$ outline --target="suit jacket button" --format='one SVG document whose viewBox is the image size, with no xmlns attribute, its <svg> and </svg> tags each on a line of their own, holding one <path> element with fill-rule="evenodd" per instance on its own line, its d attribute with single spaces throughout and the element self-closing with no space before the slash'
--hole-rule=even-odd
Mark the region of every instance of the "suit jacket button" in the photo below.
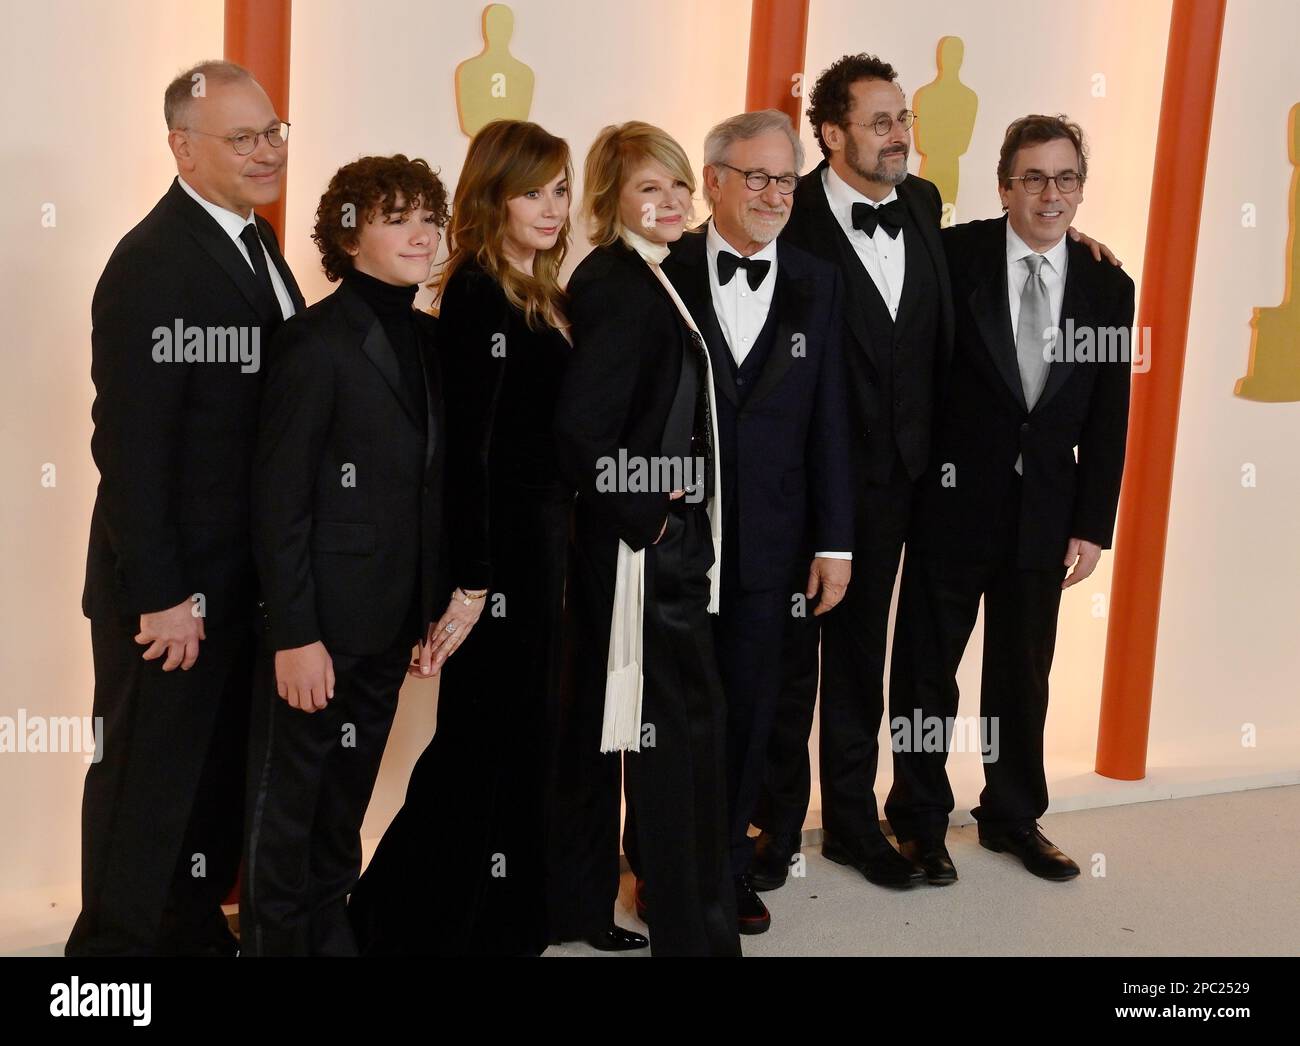
<svg viewBox="0 0 1300 1046">
<path fill-rule="evenodd" d="M 1020 427 L 1021 433 L 1028 432 L 1030 428 L 1030 424 L 1027 422 L 1023 422 Z"/>
</svg>

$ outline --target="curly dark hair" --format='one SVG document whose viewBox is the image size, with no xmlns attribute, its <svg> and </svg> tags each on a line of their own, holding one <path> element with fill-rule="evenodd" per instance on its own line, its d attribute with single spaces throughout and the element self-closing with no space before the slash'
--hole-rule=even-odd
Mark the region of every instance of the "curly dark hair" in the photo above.
<svg viewBox="0 0 1300 1046">
<path fill-rule="evenodd" d="M 1008 126 L 1000 152 L 997 170 L 998 184 L 1004 188 L 1009 188 L 1011 172 L 1014 168 L 1016 156 L 1020 149 L 1059 139 L 1068 140 L 1074 146 L 1078 159 L 1078 173 L 1082 182 L 1087 178 L 1087 151 L 1082 128 L 1063 114 L 1052 116 L 1032 114 L 1018 119 Z"/>
<path fill-rule="evenodd" d="M 850 91 L 853 84 L 862 80 L 896 81 L 898 74 L 890 64 L 873 55 L 863 53 L 842 56 L 820 74 L 809 96 L 809 106 L 806 113 L 823 156 L 830 157 L 830 151 L 822 139 L 821 126 L 825 121 L 842 126 L 848 120 L 848 113 L 853 101 Z"/>
<path fill-rule="evenodd" d="M 334 174 L 318 205 L 312 237 L 322 255 L 322 265 L 328 279 L 333 283 L 353 268 L 353 260 L 347 249 L 356 246 L 360 227 L 375 210 L 386 213 L 397 209 L 397 200 L 401 196 L 407 213 L 418 208 L 433 211 L 440 227 L 445 227 L 449 219 L 447 191 L 437 174 L 422 158 L 408 159 L 403 153 L 390 156 L 364 156 L 342 167 Z"/>
</svg>

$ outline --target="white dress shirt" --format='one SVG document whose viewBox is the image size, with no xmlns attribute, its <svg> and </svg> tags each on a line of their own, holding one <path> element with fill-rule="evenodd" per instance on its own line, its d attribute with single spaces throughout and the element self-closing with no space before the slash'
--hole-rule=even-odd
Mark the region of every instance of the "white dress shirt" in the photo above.
<svg viewBox="0 0 1300 1046">
<path fill-rule="evenodd" d="M 713 222 L 708 223 L 706 237 L 707 264 L 712 301 L 719 324 L 737 366 L 741 365 L 753 346 L 766 321 L 773 297 L 776 282 L 777 254 L 775 238 L 749 258 L 760 261 L 770 261 L 769 268 L 758 288 L 750 289 L 747 271 L 739 268 L 726 286 L 720 284 L 717 268 L 718 254 L 722 251 L 741 256 L 718 232 Z"/>
<path fill-rule="evenodd" d="M 892 319 L 896 319 L 905 276 L 906 231 L 901 228 L 894 239 L 879 224 L 872 236 L 852 225 L 852 210 L 854 203 L 863 203 L 875 208 L 898 199 L 896 188 L 878 204 L 848 185 L 829 165 L 823 171 L 822 182 L 831 211 L 850 242 L 889 310 Z"/>
<path fill-rule="evenodd" d="M 777 261 L 776 239 L 750 257 L 759 260 L 770 260 L 771 264 L 758 288 L 750 290 L 746 270 L 738 269 L 730 282 L 725 287 L 720 284 L 717 269 L 717 256 L 722 250 L 738 254 L 717 231 L 713 222 L 708 223 L 706 235 L 707 266 L 713 306 L 720 326 L 738 367 L 742 364 L 766 321 L 775 289 Z M 851 552 L 816 552 L 816 557 L 852 560 Z"/>
<path fill-rule="evenodd" d="M 183 177 L 178 176 L 179 182 L 184 191 L 204 208 L 230 237 L 251 269 L 255 270 L 241 235 L 245 225 L 253 224 L 256 231 L 254 214 L 251 209 L 247 216 L 242 218 L 236 213 L 207 200 L 189 185 Z M 278 270 L 263 242 L 263 252 L 270 277 L 283 318 L 287 319 L 294 314 L 294 306 Z"/>
<path fill-rule="evenodd" d="M 1029 277 L 1029 270 L 1022 261 L 1025 257 L 1035 252 L 1017 235 L 1008 219 L 1006 230 L 1006 245 L 1008 297 L 1013 338 L 1017 338 L 1020 312 L 1020 302 L 1024 286 Z M 1064 235 L 1060 240 L 1045 252 L 1041 252 L 1046 262 L 1039 269 L 1047 289 L 1049 305 L 1054 325 L 1059 328 L 1068 258 L 1066 239 Z"/>
</svg>

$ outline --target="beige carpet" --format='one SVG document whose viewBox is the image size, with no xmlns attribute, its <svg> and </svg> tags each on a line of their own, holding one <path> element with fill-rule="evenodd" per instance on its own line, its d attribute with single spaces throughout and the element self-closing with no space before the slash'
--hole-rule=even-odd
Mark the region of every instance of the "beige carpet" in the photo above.
<svg viewBox="0 0 1300 1046">
<path fill-rule="evenodd" d="M 806 848 L 806 874 L 763 896 L 773 915 L 772 928 L 765 934 L 741 938 L 745 955 L 1300 955 L 1300 787 L 1292 786 L 1054 814 L 1041 821 L 1045 834 L 1079 863 L 1083 875 L 1068 884 L 1049 883 L 1030 876 L 1014 858 L 981 849 L 973 826 L 950 830 L 947 842 L 961 881 L 949 887 L 890 891 L 869 884 L 856 872 L 823 859 L 819 847 Z M 631 881 L 624 875 L 618 922 L 645 931 L 630 910 Z M 599 955 L 583 944 L 549 948 L 547 955 Z"/>
</svg>

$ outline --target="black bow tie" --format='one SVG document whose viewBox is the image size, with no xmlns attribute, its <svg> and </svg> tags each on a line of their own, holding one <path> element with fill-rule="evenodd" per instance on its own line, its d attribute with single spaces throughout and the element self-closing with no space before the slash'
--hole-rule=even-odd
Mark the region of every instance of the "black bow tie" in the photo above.
<svg viewBox="0 0 1300 1046">
<path fill-rule="evenodd" d="M 744 258 L 727 251 L 719 251 L 717 258 L 717 266 L 720 285 L 725 286 L 730 282 L 738 268 L 746 268 L 750 290 L 756 290 L 766 276 L 771 264 L 770 260 L 759 260 Z"/>
<path fill-rule="evenodd" d="M 863 231 L 869 236 L 873 236 L 878 225 L 883 228 L 890 238 L 896 238 L 906 221 L 906 209 L 901 200 L 896 199 L 876 208 L 866 203 L 858 202 L 852 205 L 851 215 L 853 227 Z"/>
</svg>

